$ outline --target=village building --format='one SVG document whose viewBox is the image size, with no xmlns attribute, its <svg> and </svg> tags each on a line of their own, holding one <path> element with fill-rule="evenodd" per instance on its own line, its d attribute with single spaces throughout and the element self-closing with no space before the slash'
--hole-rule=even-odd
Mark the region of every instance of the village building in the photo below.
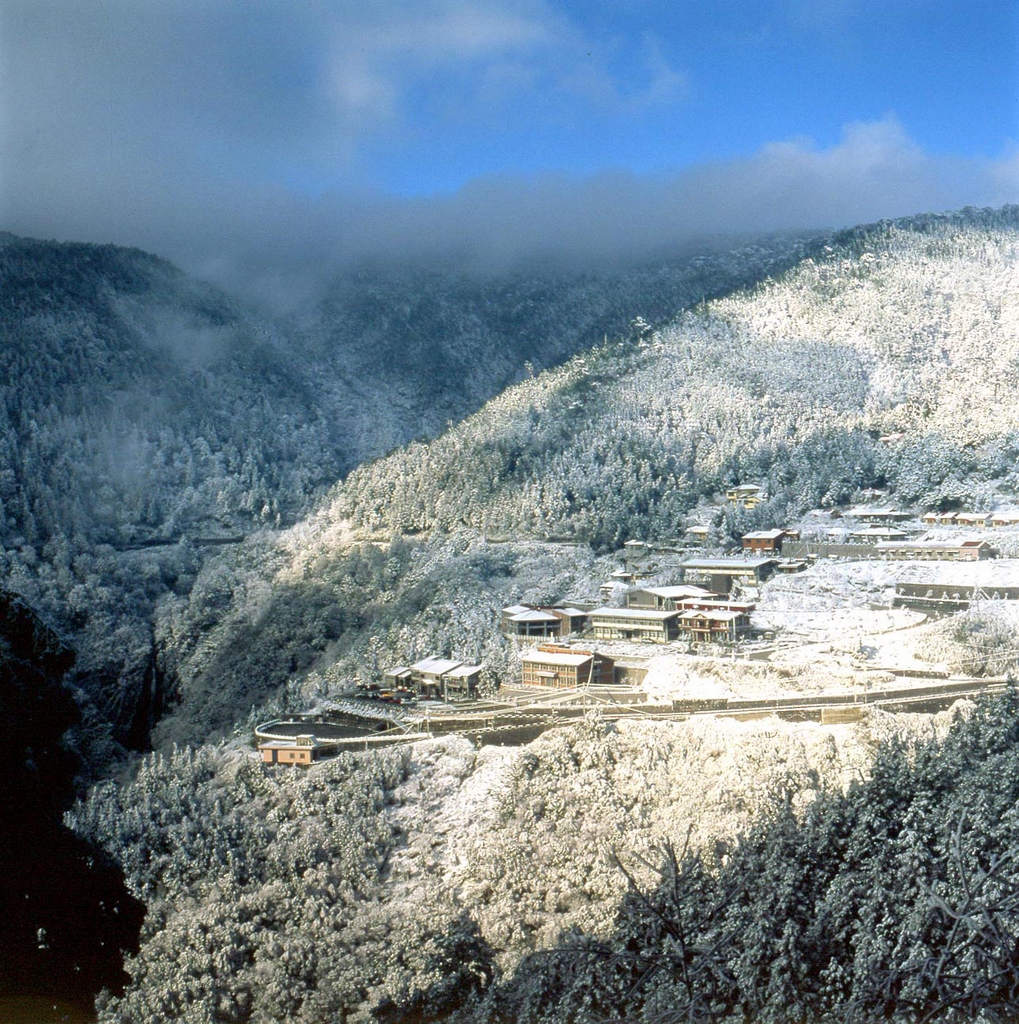
<svg viewBox="0 0 1019 1024">
<path fill-rule="evenodd" d="M 444 674 L 442 681 L 445 687 L 444 700 L 465 700 L 477 697 L 480 684 L 481 666 L 462 664 Z"/>
<path fill-rule="evenodd" d="M 974 528 L 986 527 L 991 514 L 988 512 L 958 512 L 956 518 L 956 524 Z"/>
<path fill-rule="evenodd" d="M 896 527 L 872 525 L 850 532 L 849 536 L 852 542 L 869 543 L 883 541 L 894 541 L 903 540 L 909 536 L 907 532 Z"/>
<path fill-rule="evenodd" d="M 560 621 L 560 630 L 559 635 L 563 636 L 568 634 L 581 632 L 586 629 L 588 613 L 581 609 L 570 606 L 561 607 L 557 606 L 549 609 Z"/>
<path fill-rule="evenodd" d="M 748 510 L 752 510 L 759 504 L 767 500 L 767 495 L 760 486 L 751 484 L 743 484 L 731 488 L 726 491 L 726 500 L 733 505 L 744 507 Z"/>
<path fill-rule="evenodd" d="M 561 620 L 549 610 L 522 606 L 511 606 L 502 610 L 501 623 L 501 632 L 508 637 L 543 637 L 559 635 Z"/>
<path fill-rule="evenodd" d="M 262 762 L 268 764 L 286 764 L 309 765 L 317 759 L 321 746 L 316 741 L 314 735 L 298 735 L 292 740 L 268 740 L 258 744 L 258 749 Z"/>
<path fill-rule="evenodd" d="M 482 665 L 467 665 L 459 661 L 432 656 L 415 663 L 409 667 L 411 674 L 410 681 L 412 686 L 421 697 L 444 700 L 473 698 L 477 695 Z"/>
<path fill-rule="evenodd" d="M 631 588 L 626 595 L 626 608 L 644 608 L 660 610 L 677 610 L 685 600 L 693 598 L 709 599 L 714 597 L 711 591 L 694 585 L 682 584 L 683 585 L 637 588 Z"/>
<path fill-rule="evenodd" d="M 743 558 L 685 559 L 680 566 L 685 580 L 706 581 L 708 587 L 715 595 L 729 595 L 734 581 L 750 585 L 758 585 L 767 579 L 776 570 L 779 563 L 777 559 L 765 556 Z"/>
<path fill-rule="evenodd" d="M 683 601 L 679 606 L 680 612 L 700 610 L 709 611 L 732 611 L 748 617 L 756 609 L 756 603 L 752 601 L 727 598 L 710 597 L 706 599 L 702 598 L 690 598 Z"/>
<path fill-rule="evenodd" d="M 949 581 L 925 581 L 921 582 L 901 581 L 896 583 L 894 605 L 953 611 L 965 608 L 975 601 L 1019 601 L 1019 586 L 963 584 Z"/>
<path fill-rule="evenodd" d="M 662 643 L 678 638 L 678 611 L 643 608 L 612 608 L 604 607 L 595 609 L 589 614 L 589 628 L 597 638 L 605 640 L 633 640 Z"/>
<path fill-rule="evenodd" d="M 878 524 L 909 520 L 915 517 L 912 512 L 886 507 L 856 506 L 846 511 L 845 515 L 859 520 Z"/>
<path fill-rule="evenodd" d="M 564 636 L 571 633 L 580 632 L 586 627 L 587 614 L 582 610 L 572 607 L 540 607 L 521 605 L 513 605 L 503 609 L 501 616 L 501 633 L 511 639 L 538 637 Z"/>
<path fill-rule="evenodd" d="M 386 685 L 389 689 L 404 688 L 410 688 L 413 684 L 413 670 L 408 666 L 399 666 L 385 671 L 383 678 Z"/>
<path fill-rule="evenodd" d="M 703 547 L 709 543 L 711 531 L 710 527 L 705 525 L 693 525 L 685 529 L 684 535 L 687 543 L 691 545 Z"/>
<path fill-rule="evenodd" d="M 548 645 L 542 645 L 521 657 L 522 685 L 558 688 L 571 688 L 590 685 L 609 685 L 613 682 L 614 668 L 612 659 L 595 651 Z"/>
<path fill-rule="evenodd" d="M 991 527 L 998 528 L 1019 527 L 1019 510 L 996 511 L 991 517 L 990 522 Z"/>
<path fill-rule="evenodd" d="M 908 560 L 912 559 L 925 560 L 974 561 L 994 557 L 994 549 L 987 542 L 976 539 L 958 541 L 883 542 L 875 545 L 875 552 L 879 557 L 894 560 Z"/>
<path fill-rule="evenodd" d="M 743 535 L 742 540 L 743 551 L 752 554 L 775 554 L 781 552 L 783 542 L 789 534 L 785 529 L 771 529 L 751 532 Z"/>
<path fill-rule="evenodd" d="M 681 613 L 679 619 L 679 629 L 694 642 L 734 642 L 747 633 L 751 627 L 748 615 L 735 610 L 688 610 Z"/>
</svg>

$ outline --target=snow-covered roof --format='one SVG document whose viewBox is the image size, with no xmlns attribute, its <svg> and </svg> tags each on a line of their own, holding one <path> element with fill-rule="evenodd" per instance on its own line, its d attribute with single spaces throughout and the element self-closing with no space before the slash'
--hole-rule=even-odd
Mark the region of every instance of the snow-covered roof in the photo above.
<svg viewBox="0 0 1019 1024">
<path fill-rule="evenodd" d="M 570 617 L 581 617 L 587 615 L 587 612 L 573 607 L 568 606 L 566 607 L 556 607 L 554 610 Z"/>
<path fill-rule="evenodd" d="M 626 619 L 643 619 L 651 621 L 663 621 L 678 614 L 675 610 L 666 610 L 631 608 L 617 608 L 604 607 L 596 609 L 589 613 L 591 618 Z"/>
<path fill-rule="evenodd" d="M 755 531 L 743 535 L 743 540 L 773 540 L 777 539 L 785 534 L 785 529 L 777 529 Z"/>
<path fill-rule="evenodd" d="M 847 516 L 859 518 L 882 518 L 886 517 L 899 518 L 909 518 L 911 513 L 891 507 L 881 507 L 857 506 L 849 509 L 845 513 Z"/>
<path fill-rule="evenodd" d="M 730 610 L 690 610 L 681 613 L 679 618 L 686 621 L 701 618 L 713 621 L 732 621 L 740 617 L 743 613 Z"/>
<path fill-rule="evenodd" d="M 566 667 L 578 667 L 591 660 L 591 654 L 572 654 L 555 652 L 534 651 L 524 654 L 521 659 L 522 662 L 556 665 Z"/>
<path fill-rule="evenodd" d="M 516 622 L 558 622 L 558 617 L 548 612 L 531 609 L 524 611 L 511 616 L 509 621 Z"/>
<path fill-rule="evenodd" d="M 949 541 L 939 541 L 933 540 L 906 542 L 878 542 L 874 547 L 879 550 L 901 550 L 905 549 L 921 551 L 934 551 L 957 550 L 961 547 L 967 547 L 990 546 L 987 541 L 977 538 L 968 538 Z"/>
<path fill-rule="evenodd" d="M 517 604 L 517 605 L 508 606 L 502 609 L 503 613 L 507 615 L 515 615 L 529 610 L 529 606 Z"/>
<path fill-rule="evenodd" d="M 714 597 L 712 592 L 704 588 L 693 585 L 683 584 L 655 587 L 638 588 L 638 592 L 648 593 L 667 600 L 672 600 L 686 598 Z"/>
<path fill-rule="evenodd" d="M 440 658 L 433 655 L 418 662 L 411 666 L 414 671 L 422 673 L 441 675 L 448 673 L 462 664 L 458 661 Z"/>
<path fill-rule="evenodd" d="M 728 571 L 740 569 L 753 569 L 777 562 L 774 558 L 766 556 L 759 556 L 746 558 L 738 557 L 707 559 L 689 559 L 680 563 L 684 568 L 711 571 Z"/>
<path fill-rule="evenodd" d="M 992 588 L 996 586 L 1014 586 L 1019 578 L 1019 559 L 994 559 L 989 560 L 966 562 L 941 561 L 924 563 L 916 562 L 898 563 L 901 567 L 896 574 L 898 581 L 906 583 L 928 583 L 932 585 L 962 585 Z"/>
<path fill-rule="evenodd" d="M 476 665 L 463 664 L 455 668 L 450 670 L 444 674 L 452 678 L 462 678 L 471 676 L 481 671 L 482 666 Z"/>
</svg>

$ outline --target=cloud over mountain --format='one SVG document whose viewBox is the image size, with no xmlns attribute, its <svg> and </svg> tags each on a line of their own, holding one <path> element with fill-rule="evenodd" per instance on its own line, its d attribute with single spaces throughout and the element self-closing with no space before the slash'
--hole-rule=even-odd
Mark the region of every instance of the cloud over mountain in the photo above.
<svg viewBox="0 0 1019 1024">
<path fill-rule="evenodd" d="M 0 215 L 4 228 L 28 235 L 128 243 L 167 255 L 196 273 L 285 302 L 301 301 L 318 277 L 349 261 L 460 254 L 492 266 L 524 256 L 626 257 L 709 234 L 842 225 L 920 211 L 1004 203 L 1019 198 L 1015 147 L 988 156 L 927 144 L 889 101 L 883 109 L 861 102 L 867 116 L 849 118 L 846 104 L 812 114 L 807 134 L 795 117 L 771 123 L 769 110 L 795 106 L 801 92 L 846 92 L 840 83 L 789 79 L 777 100 L 749 76 L 743 92 L 730 95 L 711 77 L 724 62 L 790 60 L 811 41 L 828 48 L 829 77 L 836 78 L 831 19 L 807 19 L 796 4 L 767 4 L 754 22 L 730 9 L 708 24 L 687 4 L 666 17 L 655 7 L 618 12 L 598 3 L 583 11 L 553 0 L 384 0 L 367 8 L 347 2 L 220 4 L 186 0 L 168 6 L 122 0 L 78 7 L 47 0 L 9 0 L 1 14 L 2 160 Z M 873 5 L 860 1 L 837 19 L 845 38 Z M 712 149 L 707 140 L 724 129 L 728 144 Z"/>
</svg>

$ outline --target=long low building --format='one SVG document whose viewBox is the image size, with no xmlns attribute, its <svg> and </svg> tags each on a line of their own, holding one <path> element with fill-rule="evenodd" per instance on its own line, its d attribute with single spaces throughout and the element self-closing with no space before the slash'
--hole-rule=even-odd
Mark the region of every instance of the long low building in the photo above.
<svg viewBox="0 0 1019 1024">
<path fill-rule="evenodd" d="M 911 582 L 902 581 L 896 584 L 894 604 L 898 606 L 917 606 L 923 608 L 941 608 L 954 609 L 965 608 L 975 601 L 1019 601 L 1019 586 L 997 585 L 985 585 L 938 581 Z"/>
<path fill-rule="evenodd" d="M 873 547 L 877 557 L 895 560 L 925 560 L 976 561 L 993 557 L 995 553 L 990 544 L 983 540 L 973 539 L 960 541 L 936 541 L 892 542 L 878 543 Z"/>
<path fill-rule="evenodd" d="M 605 640 L 637 640 L 664 643 L 678 638 L 678 611 L 674 609 L 628 608 L 615 608 L 604 607 L 593 610 L 589 615 L 589 628 L 597 638 Z"/>
</svg>

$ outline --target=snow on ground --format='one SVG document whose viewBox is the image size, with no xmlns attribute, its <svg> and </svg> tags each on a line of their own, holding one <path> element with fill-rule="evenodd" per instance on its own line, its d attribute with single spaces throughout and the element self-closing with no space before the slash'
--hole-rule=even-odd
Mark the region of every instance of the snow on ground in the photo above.
<svg viewBox="0 0 1019 1024">
<path fill-rule="evenodd" d="M 675 700 L 728 698 L 765 699 L 816 694 L 850 693 L 885 686 L 925 685 L 930 681 L 915 673 L 958 671 L 959 645 L 943 642 L 947 619 L 930 621 L 922 611 L 891 607 L 897 582 L 933 582 L 986 587 L 1019 585 L 1019 560 L 998 559 L 974 563 L 919 563 L 877 560 L 852 562 L 822 561 L 799 575 L 776 577 L 763 586 L 752 621 L 757 630 L 774 632 L 775 640 L 772 645 L 704 659 L 689 655 L 684 645 L 670 645 L 650 655 L 646 644 L 638 648 L 648 660 L 648 673 L 642 685 L 649 704 L 664 704 Z M 1019 604 L 996 602 L 998 616 L 1019 615 Z"/>
<path fill-rule="evenodd" d="M 639 857 L 656 864 L 663 841 L 718 853 L 762 814 L 788 799 L 803 808 L 822 791 L 840 788 L 867 774 L 876 743 L 894 735 L 909 739 L 946 727 L 955 712 L 936 715 L 894 715 L 870 708 L 859 723 L 833 726 L 785 722 L 773 717 L 749 722 L 706 716 L 681 722 L 623 721 L 610 726 L 594 720 L 548 731 L 532 743 L 517 748 L 475 747 L 463 737 L 449 737 L 413 745 L 411 775 L 398 787 L 386 812 L 404 837 L 390 857 L 385 901 L 408 915 L 454 916 L 462 906 L 470 910 L 488 940 L 501 950 L 502 967 L 511 966 L 525 951 L 552 944 L 563 928 L 608 929 L 626 884 L 613 856 L 654 881 L 651 869 L 640 869 Z"/>
</svg>

